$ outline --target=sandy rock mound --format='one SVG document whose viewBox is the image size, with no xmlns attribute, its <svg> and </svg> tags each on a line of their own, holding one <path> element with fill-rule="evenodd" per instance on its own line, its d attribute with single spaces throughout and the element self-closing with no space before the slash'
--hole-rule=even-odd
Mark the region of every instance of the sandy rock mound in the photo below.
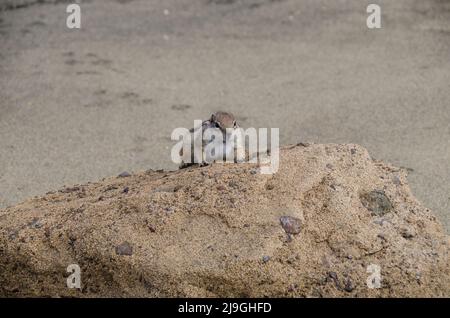
<svg viewBox="0 0 450 318">
<path fill-rule="evenodd" d="M 419 204 L 409 190 L 404 171 L 371 159 L 366 150 L 356 145 L 331 145 L 302 145 L 287 147 L 281 151 L 280 171 L 273 175 L 260 175 L 256 166 L 243 164 L 215 165 L 172 172 L 150 171 L 132 176 L 125 174 L 99 182 L 71 187 L 30 200 L 0 212 L 0 296 L 139 296 L 150 297 L 193 296 L 273 296 L 278 297 L 319 296 L 450 296 L 449 239 L 430 211 Z M 77 263 L 81 269 L 81 290 L 66 288 L 66 267 Z M 376 268 L 381 270 L 381 288 L 377 288 Z"/>
</svg>

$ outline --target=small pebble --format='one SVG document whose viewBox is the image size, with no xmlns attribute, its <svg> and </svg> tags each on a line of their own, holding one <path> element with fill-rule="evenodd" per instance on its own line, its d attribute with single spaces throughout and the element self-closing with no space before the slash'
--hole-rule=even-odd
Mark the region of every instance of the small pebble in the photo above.
<svg viewBox="0 0 450 318">
<path fill-rule="evenodd" d="M 300 233 L 301 227 L 301 223 L 300 219 L 294 217 L 288 216 L 283 216 L 281 217 L 280 218 L 280 222 L 282 226 L 286 233 L 291 234 L 296 234 Z"/>
<path fill-rule="evenodd" d="M 289 292 L 294 292 L 298 287 L 298 285 L 296 284 L 291 284 L 290 286 L 289 284 L 288 291 Z"/>
<path fill-rule="evenodd" d="M 121 173 L 117 176 L 120 178 L 132 176 L 131 175 L 129 172 L 125 171 Z"/>
<path fill-rule="evenodd" d="M 392 204 L 387 196 L 383 190 L 374 190 L 360 195 L 360 200 L 364 207 L 365 207 L 370 211 L 372 215 L 377 216 L 382 216 L 387 213 L 391 211 L 393 208 Z"/>
<path fill-rule="evenodd" d="M 167 207 L 164 209 L 166 213 L 170 214 L 176 211 L 175 210 L 173 207 Z"/>
<path fill-rule="evenodd" d="M 115 251 L 117 255 L 121 255 L 130 256 L 133 254 L 133 249 L 129 242 L 124 241 L 126 242 L 121 243 L 120 245 L 116 246 Z"/>
<path fill-rule="evenodd" d="M 337 276 L 336 272 L 330 272 L 329 271 L 328 276 L 334 280 L 337 280 Z"/>
<path fill-rule="evenodd" d="M 270 259 L 270 257 L 268 256 L 263 256 L 262 261 L 264 262 L 262 263 L 267 263 Z"/>
<path fill-rule="evenodd" d="M 123 193 L 128 193 L 129 191 L 129 187 L 125 187 L 123 190 Z"/>
<path fill-rule="evenodd" d="M 354 288 L 351 280 L 349 279 L 348 278 L 345 282 L 344 286 L 344 290 L 348 292 L 354 291 L 353 290 Z"/>
</svg>

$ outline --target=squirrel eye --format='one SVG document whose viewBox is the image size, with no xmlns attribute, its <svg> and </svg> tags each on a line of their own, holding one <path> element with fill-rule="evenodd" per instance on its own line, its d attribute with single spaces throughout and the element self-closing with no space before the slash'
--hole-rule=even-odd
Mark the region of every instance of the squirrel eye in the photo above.
<svg viewBox="0 0 450 318">
<path fill-rule="evenodd" d="M 220 124 L 216 122 L 215 121 L 215 126 L 216 128 L 220 128 Z"/>
<path fill-rule="evenodd" d="M 233 127 L 236 128 L 237 126 L 236 121 L 233 122 Z"/>
</svg>

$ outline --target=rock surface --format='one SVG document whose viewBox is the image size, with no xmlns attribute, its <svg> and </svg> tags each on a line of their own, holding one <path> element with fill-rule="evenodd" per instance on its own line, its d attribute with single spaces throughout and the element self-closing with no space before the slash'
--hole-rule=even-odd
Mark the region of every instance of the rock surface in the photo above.
<svg viewBox="0 0 450 318">
<path fill-rule="evenodd" d="M 262 175 L 250 164 L 220 164 L 171 172 L 149 171 L 124 178 L 116 177 L 63 189 L 0 211 L 0 296 L 73 296 L 78 297 L 107 296 L 168 297 L 178 296 L 271 297 L 387 297 L 450 296 L 449 238 L 431 212 L 418 203 L 407 186 L 406 171 L 372 160 L 365 149 L 357 145 L 311 144 L 284 147 L 280 155 L 280 169 L 275 175 Z M 66 287 L 67 268 L 72 263 L 81 267 L 81 290 Z M 380 288 L 368 288 L 367 282 L 372 274 L 368 269 L 379 265 L 381 276 Z"/>
</svg>

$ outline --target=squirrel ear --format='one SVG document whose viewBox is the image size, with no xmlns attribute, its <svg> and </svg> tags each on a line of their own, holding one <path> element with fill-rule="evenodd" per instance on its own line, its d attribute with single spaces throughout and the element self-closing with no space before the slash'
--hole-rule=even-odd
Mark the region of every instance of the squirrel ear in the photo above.
<svg viewBox="0 0 450 318">
<path fill-rule="evenodd" d="M 211 116 L 211 120 L 213 123 L 216 119 L 216 115 L 213 113 Z"/>
</svg>

